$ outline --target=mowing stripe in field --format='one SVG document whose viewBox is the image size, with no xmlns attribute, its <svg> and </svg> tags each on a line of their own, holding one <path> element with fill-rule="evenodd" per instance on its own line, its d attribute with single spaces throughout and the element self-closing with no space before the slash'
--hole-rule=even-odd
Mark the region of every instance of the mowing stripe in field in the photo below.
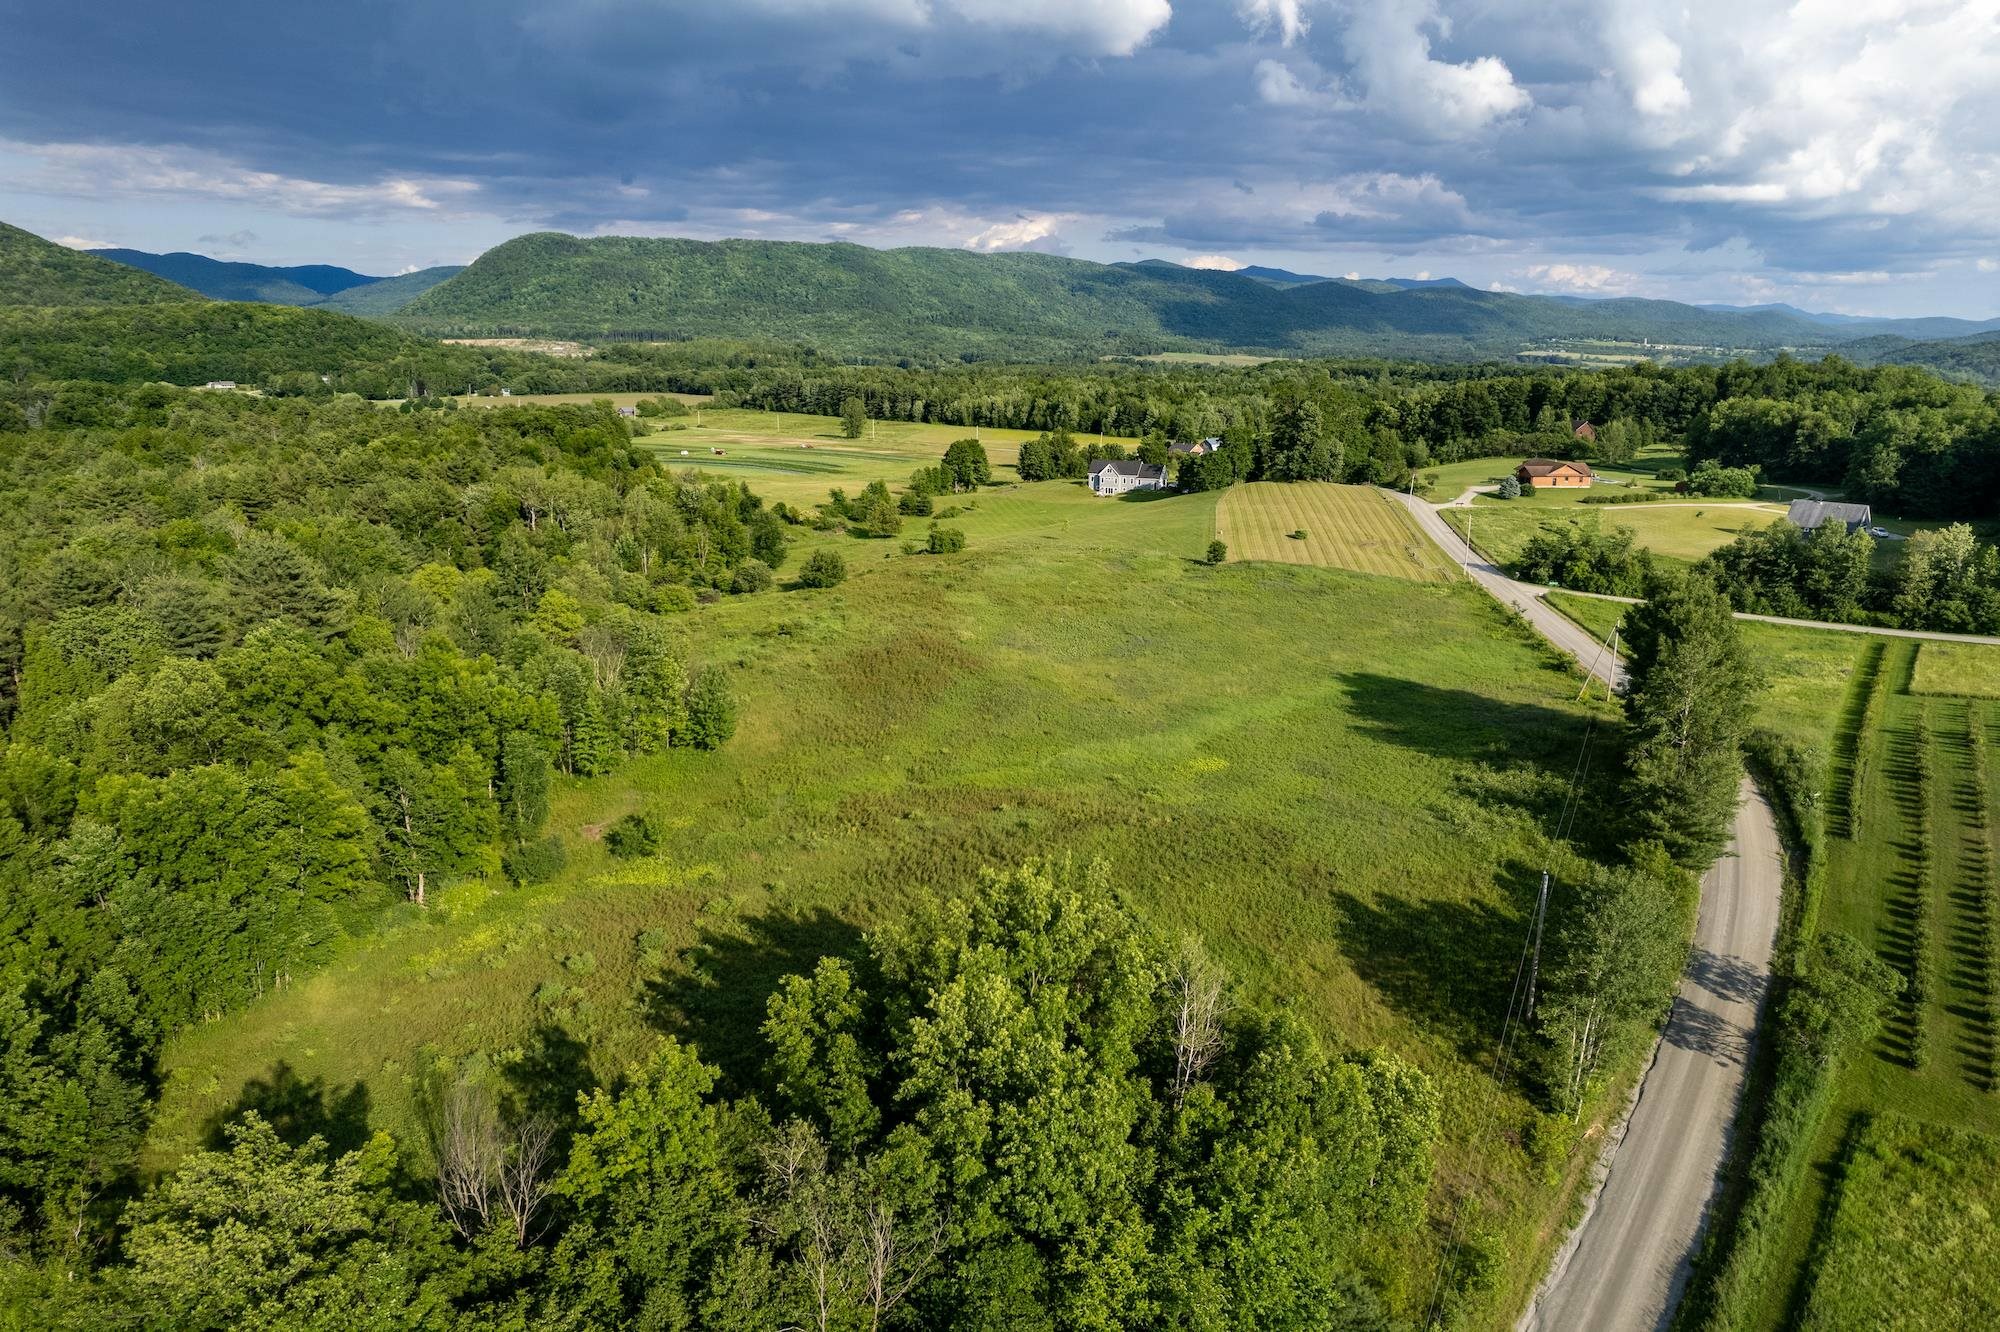
<svg viewBox="0 0 2000 1332">
<path fill-rule="evenodd" d="M 1225 492 L 1217 511 L 1217 533 L 1229 546 L 1232 559 L 1317 565 L 1418 581 L 1442 581 L 1450 572 L 1407 516 L 1374 488 L 1317 482 L 1275 483 L 1242 484 Z M 1289 535 L 1303 530 L 1303 539 Z"/>
</svg>

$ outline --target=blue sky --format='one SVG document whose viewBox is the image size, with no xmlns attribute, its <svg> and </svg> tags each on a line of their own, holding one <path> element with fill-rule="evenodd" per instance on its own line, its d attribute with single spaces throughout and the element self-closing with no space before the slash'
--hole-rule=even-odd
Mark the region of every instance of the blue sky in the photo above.
<svg viewBox="0 0 2000 1332">
<path fill-rule="evenodd" d="M 1264 263 L 1323 273 L 1446 275 L 1505 289 L 1748 303 L 1775 301 L 1860 313 L 2000 316 L 2000 0 L 1682 0 L 1003 0 L 360 0 L 336 7 L 275 1 L 0 3 L 0 218 L 56 238 L 278 263 L 335 262 L 378 274 L 459 261 L 527 229 L 1045 249 L 1101 260 L 1159 257 L 1218 266 Z"/>
</svg>

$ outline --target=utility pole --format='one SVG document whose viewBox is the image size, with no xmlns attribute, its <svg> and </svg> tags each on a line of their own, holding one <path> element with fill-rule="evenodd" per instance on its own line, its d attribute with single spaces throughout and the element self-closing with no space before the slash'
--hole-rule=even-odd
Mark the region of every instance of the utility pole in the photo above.
<svg viewBox="0 0 2000 1332">
<path fill-rule="evenodd" d="M 1532 1016 L 1534 1010 L 1539 967 L 1539 957 L 1550 887 L 1550 874 L 1545 870 L 1542 875 L 1532 927 L 1533 944 L 1524 1016 Z"/>
</svg>

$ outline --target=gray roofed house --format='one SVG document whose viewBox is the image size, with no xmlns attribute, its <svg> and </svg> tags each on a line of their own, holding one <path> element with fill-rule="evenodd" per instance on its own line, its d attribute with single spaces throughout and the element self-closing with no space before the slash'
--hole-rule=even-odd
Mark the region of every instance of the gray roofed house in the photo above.
<svg viewBox="0 0 2000 1332">
<path fill-rule="evenodd" d="M 1116 495 L 1135 490 L 1166 488 L 1165 468 L 1135 459 L 1115 460 L 1099 459 L 1092 462 L 1089 468 L 1089 481 L 1092 492 L 1098 495 Z"/>
<path fill-rule="evenodd" d="M 1168 447 L 1171 454 L 1194 456 L 1204 456 L 1218 451 L 1222 446 L 1222 440 L 1218 437 L 1208 437 L 1192 443 L 1184 442 L 1171 442 Z"/>
<path fill-rule="evenodd" d="M 1841 522 L 1849 533 L 1869 527 L 1872 521 L 1871 507 L 1867 505 L 1807 499 L 1792 501 L 1787 512 L 1787 520 L 1802 529 L 1810 531 L 1831 522 Z"/>
</svg>

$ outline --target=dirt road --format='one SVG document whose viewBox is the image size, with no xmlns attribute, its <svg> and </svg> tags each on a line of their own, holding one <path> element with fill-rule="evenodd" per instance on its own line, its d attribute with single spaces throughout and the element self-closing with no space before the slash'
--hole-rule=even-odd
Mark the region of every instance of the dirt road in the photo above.
<svg viewBox="0 0 2000 1332">
<path fill-rule="evenodd" d="M 1537 1332 L 1649 1332 L 1667 1327 L 1686 1282 L 1695 1249 L 1717 1190 L 1747 1073 L 1756 1024 L 1767 987 L 1784 880 L 1779 840 L 1770 806 L 1747 777 L 1742 784 L 1730 847 L 1704 876 L 1693 952 L 1665 1032 L 1633 1109 L 1599 1162 L 1600 1186 L 1581 1224 L 1571 1233 L 1520 1326 Z M 1424 502 L 1399 495 L 1427 533 L 1495 597 L 1521 611 L 1537 629 L 1606 682 L 1619 683 L 1624 668 L 1578 627 L 1481 558 Z"/>
</svg>

